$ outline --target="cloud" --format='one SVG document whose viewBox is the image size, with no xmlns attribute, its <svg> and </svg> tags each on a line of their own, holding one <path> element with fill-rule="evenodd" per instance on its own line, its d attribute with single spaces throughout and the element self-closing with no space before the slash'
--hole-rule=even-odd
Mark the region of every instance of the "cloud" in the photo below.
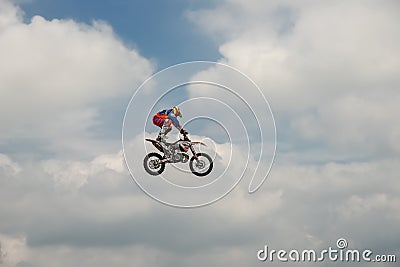
<svg viewBox="0 0 400 267">
<path fill-rule="evenodd" d="M 116 154 L 106 154 L 98 156 L 90 162 L 73 161 L 47 160 L 42 162 L 43 171 L 52 177 L 56 185 L 68 189 L 79 189 L 88 183 L 88 179 L 105 171 L 109 171 L 126 174 L 122 153 L 122 150 Z"/>
<path fill-rule="evenodd" d="M 121 266 L 129 263 L 138 266 L 167 266 L 166 264 L 160 265 L 159 259 L 163 259 L 168 263 L 169 255 L 162 251 L 146 246 L 132 246 L 121 248 L 117 250 L 111 250 L 104 248 L 98 248 L 86 249 L 62 246 L 29 247 L 24 238 L 18 238 L 1 235 L 0 239 L 3 243 L 3 261 L 0 263 L 5 267 L 33 267 L 56 266 L 98 266 L 102 267 L 111 266 Z"/>
<path fill-rule="evenodd" d="M 18 259 L 37 266 L 48 266 L 56 263 L 60 266 L 70 266 L 72 262 L 82 261 L 97 254 L 94 260 L 98 266 L 105 266 L 114 260 L 121 264 L 129 262 L 153 266 L 182 266 L 191 261 L 195 267 L 205 262 L 246 262 L 255 267 L 255 252 L 265 244 L 275 248 L 324 248 L 331 245 L 340 237 L 346 237 L 353 247 L 367 247 L 376 251 L 395 254 L 398 241 L 397 226 L 400 222 L 397 174 L 399 170 L 398 160 L 388 160 L 370 163 L 329 163 L 318 166 L 314 165 L 277 163 L 266 185 L 256 194 L 248 195 L 245 180 L 230 194 L 219 202 L 201 209 L 187 210 L 176 209 L 161 205 L 148 197 L 135 186 L 125 171 L 121 172 L 117 163 L 122 160 L 120 152 L 113 154 L 101 155 L 89 161 L 46 161 L 34 166 L 20 165 L 20 172 L 15 175 L 13 183 L 8 182 L 7 177 L 2 177 L 0 199 L 2 215 L 1 229 L 13 240 L 23 240 Z M 145 252 L 157 254 L 159 258 L 151 260 Z M 70 182 L 71 177 L 83 183 Z M 8 250 L 2 245 L 3 254 Z M 250 164 L 248 168 L 254 168 L 254 164 Z M 106 259 L 103 255 L 109 255 L 110 259 Z M 370 230 L 375 229 L 379 236 Z"/>
<path fill-rule="evenodd" d="M 18 163 L 15 162 L 10 159 L 7 155 L 1 154 L 0 155 L 0 167 L 4 173 L 4 176 L 13 176 L 15 175 L 21 171 L 21 168 Z"/>
<path fill-rule="evenodd" d="M 389 1 L 383 5 L 374 1 L 362 2 L 358 1 L 327 3 L 313 3 L 306 1 L 272 3 L 259 1 L 232 1 L 223 1 L 214 8 L 191 12 L 187 15 L 191 20 L 211 36 L 218 36 L 222 61 L 237 67 L 253 78 L 262 89 L 269 100 L 276 115 L 281 142 L 288 143 L 295 150 L 300 149 L 298 144 L 306 142 L 312 146 L 325 146 L 331 155 L 331 159 L 336 160 L 342 153 L 353 159 L 390 157 L 399 152 L 398 142 L 399 128 L 397 124 L 393 123 L 400 114 L 396 104 L 399 100 L 397 89 L 400 85 L 398 70 L 400 66 L 399 55 L 400 36 L 396 28 L 398 5 L 397 1 Z"/>
<path fill-rule="evenodd" d="M 23 261 L 27 255 L 28 252 L 26 246 L 26 241 L 24 237 L 14 237 L 0 234 L 0 265 L 7 267 L 12 267 L 16 266 L 19 262 Z"/>
<path fill-rule="evenodd" d="M 136 51 L 125 46 L 106 22 L 95 21 L 90 25 L 64 19 L 54 19 L 50 21 L 40 16 L 33 17 L 30 22 L 24 23 L 21 9 L 7 2 L 3 2 L 0 17 L 0 82 L 2 86 L 0 93 L 0 121 L 3 130 L 0 135 L 0 143 L 7 148 L 7 144 L 26 140 L 31 143 L 43 142 L 42 153 L 75 152 L 94 155 L 96 135 L 94 129 L 101 127 L 103 112 L 112 112 L 112 109 L 104 110 L 104 102 L 118 101 L 125 103 L 131 93 L 154 69 L 151 63 Z"/>
</svg>

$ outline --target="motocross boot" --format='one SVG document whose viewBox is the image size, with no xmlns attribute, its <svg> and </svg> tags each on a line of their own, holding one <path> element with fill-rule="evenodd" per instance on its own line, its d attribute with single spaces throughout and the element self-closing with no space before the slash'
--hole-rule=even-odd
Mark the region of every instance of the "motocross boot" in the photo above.
<svg viewBox="0 0 400 267">
<path fill-rule="evenodd" d="M 172 129 L 171 127 L 163 126 L 156 140 L 158 141 L 165 142 L 167 141 L 165 140 L 169 138 L 166 136 Z"/>
<path fill-rule="evenodd" d="M 159 133 L 156 139 L 156 141 L 162 142 L 166 142 L 166 140 L 168 137 L 164 135 L 166 134 L 161 133 Z"/>
</svg>

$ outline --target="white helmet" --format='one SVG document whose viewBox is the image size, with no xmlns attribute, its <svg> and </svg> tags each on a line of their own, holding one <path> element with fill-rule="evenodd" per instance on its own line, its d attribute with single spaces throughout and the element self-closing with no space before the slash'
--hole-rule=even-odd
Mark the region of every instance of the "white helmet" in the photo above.
<svg viewBox="0 0 400 267">
<path fill-rule="evenodd" d="M 183 117 L 182 116 L 181 112 L 179 108 L 180 107 L 175 106 L 171 109 L 173 109 L 173 112 L 175 116 Z"/>
</svg>

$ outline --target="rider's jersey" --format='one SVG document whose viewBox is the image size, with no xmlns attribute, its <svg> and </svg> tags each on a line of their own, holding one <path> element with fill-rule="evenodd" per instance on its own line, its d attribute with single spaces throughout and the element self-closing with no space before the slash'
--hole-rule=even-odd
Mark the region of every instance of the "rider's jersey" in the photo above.
<svg viewBox="0 0 400 267">
<path fill-rule="evenodd" d="M 175 127 L 179 129 L 179 131 L 182 127 L 180 123 L 175 115 L 173 111 L 173 109 L 166 109 L 157 113 L 155 116 L 159 118 L 166 119 L 170 119 Z"/>
</svg>

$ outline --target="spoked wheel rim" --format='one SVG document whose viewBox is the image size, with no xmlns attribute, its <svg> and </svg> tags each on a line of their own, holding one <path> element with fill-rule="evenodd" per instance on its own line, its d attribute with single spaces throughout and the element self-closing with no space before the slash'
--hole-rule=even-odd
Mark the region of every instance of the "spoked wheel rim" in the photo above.
<svg viewBox="0 0 400 267">
<path fill-rule="evenodd" d="M 148 165 L 150 169 L 154 170 L 159 169 L 161 164 L 160 165 L 160 161 L 157 157 L 153 157 L 148 160 Z"/>
<path fill-rule="evenodd" d="M 202 171 L 206 166 L 206 162 L 204 160 L 200 159 L 196 160 L 195 161 L 194 166 L 198 171 Z"/>
<path fill-rule="evenodd" d="M 160 161 L 162 160 L 162 156 L 159 154 L 154 152 L 153 153 L 149 153 L 144 159 L 143 164 L 146 171 L 148 173 L 151 175 L 158 175 L 162 173 L 164 171 L 165 167 L 165 163 Z"/>
<path fill-rule="evenodd" d="M 192 157 L 189 164 L 191 172 L 194 174 L 198 176 L 204 176 L 208 175 L 211 171 L 213 167 L 213 163 L 211 157 L 207 154 L 203 153 L 199 153 L 198 152 L 197 157 L 198 158 Z"/>
</svg>

